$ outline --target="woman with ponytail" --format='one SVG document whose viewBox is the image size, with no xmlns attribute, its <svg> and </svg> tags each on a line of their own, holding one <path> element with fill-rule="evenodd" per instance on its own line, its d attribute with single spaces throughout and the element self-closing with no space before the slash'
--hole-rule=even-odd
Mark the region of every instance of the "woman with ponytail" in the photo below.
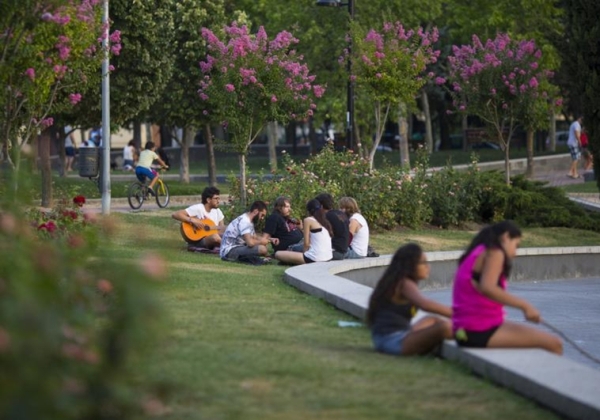
<svg viewBox="0 0 600 420">
<path fill-rule="evenodd" d="M 331 225 L 326 217 L 326 210 L 323 208 L 318 200 L 314 199 L 308 202 L 306 206 L 309 216 L 303 220 L 303 229 L 304 247 L 303 252 L 288 251 L 286 250 L 276 252 L 274 258 L 285 264 L 296 265 L 318 262 L 330 261 L 333 258 L 331 241 L 332 229 Z"/>
</svg>

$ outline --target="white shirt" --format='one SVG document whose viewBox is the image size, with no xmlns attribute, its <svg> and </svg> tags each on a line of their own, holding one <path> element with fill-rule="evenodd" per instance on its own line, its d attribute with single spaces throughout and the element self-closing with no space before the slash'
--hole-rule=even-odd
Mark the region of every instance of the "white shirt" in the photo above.
<svg viewBox="0 0 600 420">
<path fill-rule="evenodd" d="M 65 126 L 64 128 L 65 134 L 67 134 L 65 138 L 65 147 L 75 147 L 74 143 L 72 139 L 73 134 L 72 129 L 70 126 Z"/>
<path fill-rule="evenodd" d="M 224 220 L 224 216 L 222 212 L 219 208 L 214 208 L 209 212 L 206 211 L 204 204 L 198 204 L 191 206 L 186 209 L 187 214 L 191 217 L 196 217 L 200 219 L 209 219 L 217 225 L 223 220 Z"/>
<path fill-rule="evenodd" d="M 579 146 L 579 144 L 575 133 L 576 131 L 580 133 L 581 133 L 581 127 L 580 123 L 576 119 L 571 125 L 569 129 L 569 135 L 568 139 L 567 144 L 570 147 L 574 147 Z"/>
<path fill-rule="evenodd" d="M 310 242 L 309 249 L 303 254 L 308 258 L 316 262 L 329 261 L 333 258 L 332 249 L 331 237 L 327 229 L 321 226 L 320 230 L 316 232 L 310 231 Z M 312 217 L 307 217 L 304 222 L 305 223 L 310 219 L 317 221 Z"/>
<path fill-rule="evenodd" d="M 247 245 L 243 237 L 246 234 L 255 235 L 255 229 L 253 224 L 246 212 L 238 217 L 228 225 L 222 237 L 220 249 L 220 258 L 226 258 L 227 254 L 235 247 Z"/>
<path fill-rule="evenodd" d="M 355 220 L 359 223 L 360 227 L 359 230 L 354 233 L 350 246 L 354 252 L 363 257 L 366 257 L 368 252 L 369 238 L 369 228 L 365 218 L 359 213 L 355 213 L 350 217 L 350 221 Z"/>
<path fill-rule="evenodd" d="M 130 146 L 128 145 L 124 147 L 123 152 L 123 159 L 132 161 L 134 160 L 133 153 L 133 146 Z"/>
</svg>

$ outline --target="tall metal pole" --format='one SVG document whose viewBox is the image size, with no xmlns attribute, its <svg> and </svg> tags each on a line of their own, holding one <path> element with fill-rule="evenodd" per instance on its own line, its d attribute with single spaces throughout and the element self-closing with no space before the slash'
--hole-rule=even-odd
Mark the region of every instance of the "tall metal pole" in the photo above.
<svg viewBox="0 0 600 420">
<path fill-rule="evenodd" d="M 355 146 L 354 125 L 355 116 L 354 101 L 354 82 L 352 79 L 352 61 L 351 57 L 353 45 L 351 34 L 350 33 L 349 39 L 348 52 L 349 52 L 347 64 L 348 79 L 347 86 L 347 148 L 351 149 Z M 354 19 L 354 0 L 349 0 L 347 4 L 348 8 L 350 24 Z"/>
<path fill-rule="evenodd" d="M 102 20 L 104 29 L 103 43 L 104 57 L 102 64 L 102 144 L 103 148 L 101 153 L 103 153 L 102 166 L 101 188 L 102 194 L 102 214 L 106 215 L 110 214 L 111 195 L 110 178 L 110 164 L 111 160 L 110 153 L 111 148 L 110 129 L 110 93 L 109 64 L 109 0 L 104 0 L 104 11 Z"/>
</svg>

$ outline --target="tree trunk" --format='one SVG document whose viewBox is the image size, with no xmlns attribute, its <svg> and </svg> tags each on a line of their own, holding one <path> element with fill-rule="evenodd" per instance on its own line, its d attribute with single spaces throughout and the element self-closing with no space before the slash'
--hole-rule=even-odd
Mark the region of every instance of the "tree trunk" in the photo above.
<svg viewBox="0 0 600 420">
<path fill-rule="evenodd" d="M 510 185 L 510 156 L 509 149 L 510 143 L 508 140 L 505 145 L 505 179 L 506 185 Z"/>
<path fill-rule="evenodd" d="M 137 150 L 141 150 L 142 137 L 141 134 L 141 123 L 138 121 L 134 121 L 133 124 L 133 134 L 134 146 Z"/>
<path fill-rule="evenodd" d="M 410 159 L 409 155 L 408 134 L 407 109 L 406 104 L 400 102 L 398 109 L 398 123 L 400 140 L 399 141 L 400 163 L 402 167 L 410 168 Z"/>
<path fill-rule="evenodd" d="M 553 152 L 557 151 L 556 150 L 556 116 L 553 108 L 552 108 L 550 116 L 549 138 L 549 150 Z"/>
<path fill-rule="evenodd" d="M 57 135 L 52 136 L 53 141 L 54 141 L 59 158 L 59 176 L 64 177 L 66 176 L 66 157 L 65 144 L 66 134 L 63 126 L 57 128 L 55 134 Z"/>
<path fill-rule="evenodd" d="M 239 153 L 240 177 L 240 196 L 242 207 L 246 207 L 247 200 L 246 181 L 246 153 Z"/>
<path fill-rule="evenodd" d="M 277 171 L 277 152 L 276 148 L 277 142 L 277 122 L 273 121 L 268 123 L 267 129 L 268 143 L 269 156 L 270 168 L 273 173 Z"/>
<path fill-rule="evenodd" d="M 181 183 L 190 184 L 189 155 L 190 156 L 189 149 L 194 140 L 194 136 L 196 131 L 194 127 L 186 126 L 183 130 L 183 137 L 180 146 L 180 167 L 179 171 L 180 179 Z"/>
<path fill-rule="evenodd" d="M 209 185 L 213 186 L 217 185 L 217 173 L 215 155 L 214 149 L 213 138 L 210 124 L 206 124 L 204 127 L 204 136 L 206 148 L 207 165 L 208 171 Z"/>
<path fill-rule="evenodd" d="M 431 154 L 434 149 L 432 128 L 431 115 L 427 93 L 424 89 L 421 94 L 421 99 L 423 111 L 425 115 L 425 145 L 427 152 Z"/>
<path fill-rule="evenodd" d="M 463 115 L 461 123 L 462 123 L 463 140 L 462 149 L 463 151 L 467 151 L 469 146 L 467 142 L 467 137 L 466 133 L 468 128 L 468 117 L 465 115 Z"/>
<path fill-rule="evenodd" d="M 534 130 L 528 128 L 526 135 L 527 162 L 526 171 L 526 177 L 532 178 L 534 174 L 534 162 L 533 158 L 534 152 L 533 148 L 534 146 Z"/>
<path fill-rule="evenodd" d="M 52 203 L 52 177 L 50 159 L 50 145 L 52 138 L 52 130 L 48 129 L 42 132 L 38 138 L 39 153 L 41 174 L 41 198 L 42 196 L 41 205 L 43 207 L 51 207 Z"/>
</svg>

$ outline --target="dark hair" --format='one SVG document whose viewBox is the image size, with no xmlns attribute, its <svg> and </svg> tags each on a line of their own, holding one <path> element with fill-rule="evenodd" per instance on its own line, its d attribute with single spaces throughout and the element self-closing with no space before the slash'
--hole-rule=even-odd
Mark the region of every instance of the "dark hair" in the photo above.
<svg viewBox="0 0 600 420">
<path fill-rule="evenodd" d="M 501 236 L 508 232 L 509 238 L 513 239 L 522 237 L 522 233 L 518 226 L 513 221 L 506 220 L 485 227 L 475 236 L 469 246 L 459 259 L 459 265 L 469 256 L 474 249 L 480 245 L 484 245 L 486 249 L 496 248 L 504 251 L 500 241 Z M 511 264 L 505 253 L 503 274 L 506 276 L 510 275 Z"/>
<path fill-rule="evenodd" d="M 285 207 L 287 203 L 291 202 L 289 198 L 285 196 L 280 196 L 275 200 L 273 208 L 274 213 L 275 212 L 282 213 L 281 209 Z"/>
<path fill-rule="evenodd" d="M 320 194 L 315 197 L 315 198 L 327 211 L 330 210 L 334 209 L 335 207 L 334 201 L 331 195 L 327 193 L 320 193 Z"/>
<path fill-rule="evenodd" d="M 266 210 L 267 210 L 267 206 L 265 202 L 261 201 L 254 201 L 250 207 L 249 212 L 251 212 L 255 210 L 259 210 L 259 212 Z"/>
<path fill-rule="evenodd" d="M 327 212 L 324 206 L 322 206 L 320 202 L 316 199 L 311 199 L 313 200 L 308 201 L 306 206 L 307 212 L 317 220 L 321 226 L 325 227 L 328 231 L 331 237 L 333 235 L 333 230 L 331 225 L 329 221 L 327 220 L 326 215 Z"/>
<path fill-rule="evenodd" d="M 220 190 L 213 186 L 209 186 L 211 187 L 206 187 L 203 191 L 201 196 L 202 198 L 202 204 L 206 204 L 208 200 L 216 195 L 220 195 Z"/>
<path fill-rule="evenodd" d="M 128 142 L 128 146 L 135 146 L 135 142 L 133 139 Z"/>
<path fill-rule="evenodd" d="M 145 146 L 145 149 L 148 150 L 152 149 L 155 145 L 154 142 L 150 141 L 148 141 Z"/>
<path fill-rule="evenodd" d="M 416 281 L 416 274 L 423 252 L 422 248 L 418 244 L 410 243 L 398 248 L 389 265 L 379 280 L 372 293 L 370 298 L 366 316 L 366 321 L 369 326 L 373 324 L 375 316 L 383 304 L 390 302 L 396 291 L 399 284 L 407 279 Z"/>
</svg>

